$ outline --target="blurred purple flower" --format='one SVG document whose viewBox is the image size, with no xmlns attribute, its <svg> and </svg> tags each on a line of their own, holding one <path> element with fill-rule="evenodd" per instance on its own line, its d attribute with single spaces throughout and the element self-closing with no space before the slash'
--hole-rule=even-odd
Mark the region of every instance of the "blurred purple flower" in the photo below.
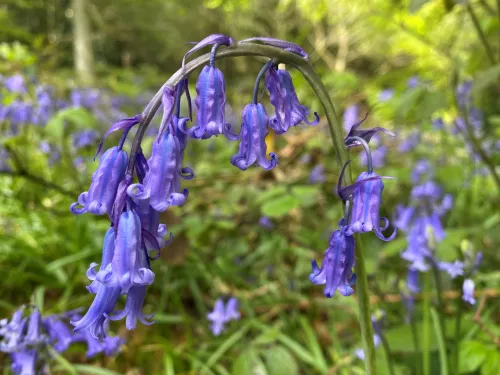
<svg viewBox="0 0 500 375">
<path fill-rule="evenodd" d="M 230 298 L 224 307 L 224 302 L 220 297 L 216 302 L 213 311 L 207 314 L 207 319 L 212 321 L 211 328 L 213 335 L 217 336 L 221 334 L 224 329 L 226 323 L 232 320 L 239 320 L 240 314 L 238 311 L 238 301 L 234 298 Z"/>
<path fill-rule="evenodd" d="M 420 142 L 421 137 L 421 133 L 418 131 L 414 131 L 407 136 L 399 146 L 398 149 L 400 152 L 405 153 L 412 151 Z"/>
<path fill-rule="evenodd" d="M 433 169 L 431 164 L 429 160 L 425 159 L 422 159 L 418 161 L 417 162 L 414 166 L 411 173 L 411 177 L 412 183 L 419 183 L 424 175 L 427 178 L 432 177 L 433 173 Z"/>
<path fill-rule="evenodd" d="M 274 228 L 275 226 L 271 219 L 269 217 L 265 216 L 261 216 L 259 220 L 259 224 L 262 228 L 270 230 Z"/>
<path fill-rule="evenodd" d="M 379 92 L 379 94 L 378 98 L 380 102 L 385 102 L 393 98 L 394 94 L 394 90 L 389 88 L 387 89 L 385 89 Z"/>
<path fill-rule="evenodd" d="M 411 293 L 419 293 L 420 291 L 419 278 L 419 271 L 410 268 L 408 271 L 407 276 L 407 280 L 406 284 L 408 289 Z"/>
<path fill-rule="evenodd" d="M 96 131 L 92 130 L 82 130 L 84 131 L 77 132 L 72 134 L 73 146 L 76 149 L 83 148 L 89 146 L 94 146 L 96 142 L 98 135 Z"/>
<path fill-rule="evenodd" d="M 450 276 L 453 279 L 464 274 L 464 263 L 460 261 L 456 261 L 452 263 L 444 262 L 438 262 L 438 268 L 443 271 L 447 272 Z"/>
<path fill-rule="evenodd" d="M 462 300 L 472 305 L 473 305 L 477 302 L 474 298 L 474 291 L 475 285 L 474 281 L 470 279 L 465 279 L 463 285 L 463 291 Z"/>
<path fill-rule="evenodd" d="M 420 82 L 418 76 L 413 76 L 409 78 L 407 82 L 408 88 L 412 89 L 413 88 L 417 87 Z"/>
<path fill-rule="evenodd" d="M 324 166 L 322 164 L 318 164 L 312 169 L 310 174 L 309 177 L 309 183 L 311 184 L 315 184 L 322 183 L 326 181 L 325 170 Z"/>
<path fill-rule="evenodd" d="M 469 105 L 471 101 L 471 97 L 472 81 L 466 81 L 462 83 L 461 83 L 457 86 L 456 93 L 457 100 L 460 107 L 463 108 L 467 107 Z"/>
<path fill-rule="evenodd" d="M 12 76 L 5 79 L 3 83 L 5 88 L 9 91 L 14 93 L 25 94 L 27 93 L 27 91 L 24 78 L 21 74 L 16 74 Z"/>
<path fill-rule="evenodd" d="M 36 363 L 38 359 L 38 352 L 34 348 L 30 350 L 24 350 L 12 353 L 10 356 L 12 361 L 12 372 L 16 375 L 36 375 Z"/>
<path fill-rule="evenodd" d="M 351 129 L 357 122 L 358 115 L 359 111 L 359 108 L 357 104 L 354 104 L 347 107 L 346 108 L 343 115 L 343 126 L 346 133 L 349 133 Z"/>
</svg>

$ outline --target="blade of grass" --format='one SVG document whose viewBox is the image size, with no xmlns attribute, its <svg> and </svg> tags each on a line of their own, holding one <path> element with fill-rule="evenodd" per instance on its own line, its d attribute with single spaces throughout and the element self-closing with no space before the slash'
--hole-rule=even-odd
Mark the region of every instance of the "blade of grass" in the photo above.
<svg viewBox="0 0 500 375">
<path fill-rule="evenodd" d="M 433 308 L 431 308 L 430 311 L 434 326 L 435 332 L 438 342 L 439 355 L 440 359 L 441 375 L 448 375 L 448 362 L 446 349 L 443 335 L 443 331 L 441 327 L 440 328 L 441 323 L 437 311 Z"/>
</svg>

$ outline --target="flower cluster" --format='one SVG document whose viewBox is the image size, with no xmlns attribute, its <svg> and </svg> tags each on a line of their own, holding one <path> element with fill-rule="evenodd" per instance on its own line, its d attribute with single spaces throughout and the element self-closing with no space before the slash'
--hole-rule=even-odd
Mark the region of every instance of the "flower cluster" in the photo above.
<svg viewBox="0 0 500 375">
<path fill-rule="evenodd" d="M 92 337 L 89 332 L 73 333 L 69 328 L 67 321 L 78 314 L 74 312 L 70 312 L 63 314 L 44 317 L 37 308 L 33 308 L 28 318 L 24 316 L 25 307 L 23 306 L 15 312 L 10 320 L 5 319 L 0 320 L 0 351 L 9 354 L 12 362 L 12 373 L 19 375 L 33 375 L 45 372 L 49 355 L 49 346 L 53 347 L 59 353 L 65 352 L 72 343 L 85 342 L 88 348 L 86 355 L 92 357 L 99 353 L 103 353 L 108 356 L 114 356 L 125 341 L 121 338 L 108 336 L 101 340 Z"/>
<path fill-rule="evenodd" d="M 87 288 L 96 297 L 83 318 L 71 320 L 76 332 L 89 331 L 93 337 L 103 336 L 105 321 L 126 318 L 126 328 L 134 329 L 138 320 L 145 324 L 152 324 L 152 316 L 142 312 L 147 286 L 153 283 L 155 276 L 150 263 L 159 255 L 158 251 L 169 242 L 165 238 L 168 232 L 166 226 L 160 223 L 160 214 L 170 208 L 184 205 L 188 198 L 188 189 L 182 187 L 182 181 L 194 178 L 194 171 L 183 165 L 185 148 L 191 140 L 205 140 L 222 134 L 231 140 L 240 140 L 239 150 L 229 161 L 243 171 L 256 163 L 266 170 L 274 168 L 278 162 L 277 156 L 271 152 L 267 158 L 265 138 L 271 128 L 276 134 L 283 134 L 303 121 L 313 126 L 319 122 L 318 114 L 313 122 L 306 119 L 310 111 L 299 103 L 290 75 L 287 71 L 278 69 L 277 62 L 271 60 L 266 63 L 257 77 L 251 103 L 243 109 L 240 134 L 234 135 L 226 118 L 226 105 L 225 82 L 223 74 L 215 65 L 218 49 L 224 46 L 229 49 L 235 42 L 232 38 L 217 33 L 207 37 L 195 45 L 185 54 L 180 72 L 184 71 L 186 59 L 193 53 L 211 45 L 210 62 L 202 70 L 196 83 L 196 117 L 194 126 L 187 127 L 192 116 L 187 74 L 181 77 L 175 85 L 165 84 L 157 97 L 161 98 L 162 114 L 160 128 L 153 143 L 151 154 L 148 160 L 140 147 L 141 138 L 154 115 L 151 110 L 155 97 L 142 114 L 120 120 L 112 125 L 104 135 L 98 147 L 99 154 L 107 135 L 121 130 L 122 136 L 119 144 L 106 150 L 100 158 L 99 166 L 93 175 L 89 189 L 79 195 L 78 199 L 70 208 L 74 214 L 108 215 L 112 224 L 105 235 L 101 263 L 92 263 L 86 273 L 91 283 Z M 306 59 L 307 55 L 300 47 L 291 43 L 269 38 L 251 38 L 239 43 L 262 43 L 287 50 Z M 276 113 L 269 117 L 263 104 L 258 102 L 259 84 L 263 77 Z M 214 323 L 214 333 L 221 331 L 235 302 L 231 299 L 222 319 L 218 308 L 209 317 Z M 129 131 L 140 123 L 140 128 L 130 154 L 122 150 Z M 81 134 L 75 146 L 89 143 L 94 135 L 91 131 Z M 126 296 L 125 309 L 115 312 L 115 307 L 121 295 Z M 189 112 L 185 117 L 181 116 L 181 102 L 184 97 L 187 101 Z"/>
<path fill-rule="evenodd" d="M 389 219 L 380 216 L 380 206 L 382 202 L 383 178 L 374 172 L 370 149 L 367 142 L 379 131 L 395 136 L 392 132 L 382 128 L 376 128 L 364 130 L 358 129 L 364 120 L 352 125 L 344 142 L 347 148 L 362 145 L 365 150 L 367 161 L 367 171 L 360 174 L 355 183 L 346 187 L 342 187 L 343 176 L 348 163 L 343 166 L 336 192 L 346 205 L 345 215 L 339 222 L 339 229 L 332 233 L 329 240 L 329 245 L 320 268 L 314 259 L 312 263 L 312 272 L 309 277 L 312 284 L 325 284 L 324 295 L 329 298 L 333 296 L 337 289 L 344 296 L 348 296 L 354 293 L 353 287 L 357 276 L 351 271 L 355 264 L 355 244 L 354 233 L 364 233 L 372 231 L 382 240 L 389 241 L 395 237 L 396 230 L 387 238 L 382 232 L 389 228 Z"/>
<path fill-rule="evenodd" d="M 224 329 L 226 323 L 232 320 L 239 320 L 240 314 L 238 311 L 238 302 L 236 298 L 230 298 L 225 305 L 223 300 L 219 298 L 216 302 L 213 311 L 207 314 L 207 319 L 212 321 L 211 328 L 213 335 L 217 336 L 221 334 Z"/>
</svg>

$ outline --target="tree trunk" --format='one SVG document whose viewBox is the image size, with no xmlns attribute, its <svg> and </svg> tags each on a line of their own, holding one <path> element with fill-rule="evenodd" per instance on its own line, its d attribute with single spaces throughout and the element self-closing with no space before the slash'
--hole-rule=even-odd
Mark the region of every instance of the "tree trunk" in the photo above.
<svg viewBox="0 0 500 375">
<path fill-rule="evenodd" d="M 72 0 L 73 16 L 73 42 L 74 56 L 73 54 L 75 72 L 79 80 L 83 83 L 91 85 L 94 81 L 94 59 L 88 14 L 86 8 L 87 0 Z"/>
</svg>

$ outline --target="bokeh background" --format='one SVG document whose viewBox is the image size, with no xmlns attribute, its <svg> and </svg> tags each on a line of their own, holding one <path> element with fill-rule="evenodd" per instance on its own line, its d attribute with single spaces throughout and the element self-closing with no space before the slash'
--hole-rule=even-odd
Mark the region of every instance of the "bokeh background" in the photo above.
<svg viewBox="0 0 500 375">
<path fill-rule="evenodd" d="M 385 181 L 383 215 L 393 220 L 398 204 L 408 205 L 413 185 L 412 171 L 419 160 L 429 161 L 423 173 L 454 198 L 452 208 L 441 218 L 447 235 L 436 247 L 436 257 L 449 262 L 482 252 L 485 259 L 474 276 L 477 303 L 473 305 L 461 301 L 463 276 L 452 279 L 443 271 L 439 288 L 442 304 L 438 307 L 445 321 L 445 344 L 451 359 L 459 338 L 460 359 L 453 371 L 458 374 L 498 374 L 499 353 L 500 217 L 500 169 L 500 11 L 496 1 L 410 0 L 204 0 L 73 0 L 6 0 L 0 6 L 0 317 L 8 317 L 20 304 L 35 302 L 48 315 L 90 305 L 85 272 L 90 262 L 99 261 L 103 236 L 109 224 L 105 217 L 71 215 L 68 207 L 88 186 L 97 163 L 92 160 L 99 139 L 113 121 L 139 113 L 165 81 L 178 69 L 189 44 L 213 33 L 224 33 L 238 40 L 253 36 L 271 36 L 292 41 L 304 47 L 333 99 L 341 122 L 346 128 L 369 113 L 364 127 L 383 126 L 397 133 L 397 137 L 379 136 L 372 146 L 377 173 L 398 178 Z M 189 143 L 184 164 L 194 169 L 196 177 L 184 184 L 191 191 L 187 205 L 167 210 L 162 217 L 176 237 L 152 266 L 157 278 L 149 290 L 144 310 L 155 313 L 156 324 L 127 332 L 122 322 L 113 323 L 110 329 L 128 340 L 117 356 L 85 358 L 85 347 L 76 345 L 51 363 L 51 373 L 131 374 L 271 374 L 364 374 L 363 363 L 354 353 L 361 346 L 355 296 L 325 299 L 322 287 L 309 283 L 310 260 L 320 260 L 341 214 L 341 205 L 334 192 L 340 169 L 336 164 L 324 117 L 318 127 L 298 126 L 284 136 L 268 135 L 268 150 L 277 152 L 281 164 L 271 172 L 254 167 L 242 173 L 228 162 L 238 145 L 222 137 Z M 391 243 L 382 242 L 372 234 L 363 235 L 373 313 L 385 313 L 383 328 L 396 374 L 418 374 L 421 353 L 429 352 L 433 375 L 441 370 L 438 343 L 428 316 L 428 304 L 436 301 L 436 285 L 430 280 L 425 292 L 415 294 L 415 310 L 409 323 L 406 301 L 408 262 L 400 257 L 407 245 L 403 230 Z M 226 76 L 229 122 L 239 128 L 241 109 L 250 101 L 255 77 L 264 61 L 251 58 L 237 58 L 216 63 Z M 242 319 L 230 323 L 219 337 L 212 336 L 206 315 L 219 297 L 238 297 Z M 323 116 L 321 105 L 299 73 L 290 69 L 301 102 Z M 354 174 L 363 171 L 363 159 L 359 150 L 350 150 Z M 377 348 L 379 374 L 389 374 L 383 347 Z M 160 120 L 156 117 L 143 147 L 148 150 Z M 0 355 L 0 366 L 9 374 L 8 358 Z M 106 144 L 115 144 L 119 136 L 111 136 Z M 190 79 L 193 97 L 196 78 Z M 459 100 L 467 101 L 467 114 Z M 430 340 L 421 336 L 430 331 Z"/>
</svg>

